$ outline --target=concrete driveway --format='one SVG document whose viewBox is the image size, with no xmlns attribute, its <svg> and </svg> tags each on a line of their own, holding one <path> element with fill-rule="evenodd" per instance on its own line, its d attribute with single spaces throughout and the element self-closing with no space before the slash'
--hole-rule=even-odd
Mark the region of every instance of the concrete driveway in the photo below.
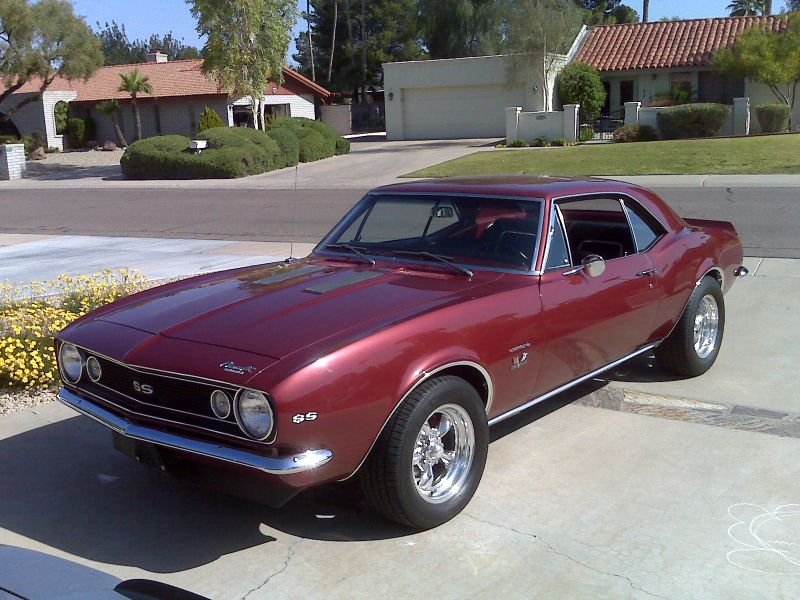
<svg viewBox="0 0 800 600">
<path fill-rule="evenodd" d="M 754 276 L 737 283 L 727 298 L 728 320 L 723 349 L 713 370 L 699 379 L 670 381 L 646 360 L 635 362 L 494 428 L 486 474 L 474 500 L 460 516 L 442 527 L 423 533 L 409 532 L 370 513 L 352 489 L 329 487 L 309 492 L 279 511 L 180 484 L 140 466 L 112 450 L 108 431 L 54 403 L 1 418 L 0 428 L 0 543 L 27 547 L 83 563 L 121 578 L 145 577 L 164 581 L 215 598 L 353 598 L 396 597 L 477 598 L 796 598 L 800 583 L 800 379 L 795 368 L 800 352 L 794 341 L 800 331 L 798 261 L 749 260 Z"/>
</svg>

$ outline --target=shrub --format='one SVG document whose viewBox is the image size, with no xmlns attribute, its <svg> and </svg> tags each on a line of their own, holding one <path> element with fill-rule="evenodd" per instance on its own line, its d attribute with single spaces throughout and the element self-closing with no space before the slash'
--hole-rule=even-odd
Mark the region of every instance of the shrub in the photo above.
<svg viewBox="0 0 800 600">
<path fill-rule="evenodd" d="M 594 139 L 595 133 L 594 129 L 591 127 L 580 128 L 579 136 L 579 140 L 582 142 L 592 141 Z"/>
<path fill-rule="evenodd" d="M 730 111 L 730 107 L 722 104 L 706 103 L 688 104 L 661 109 L 657 115 L 658 122 L 662 138 L 667 139 L 675 139 L 705 137 L 711 137 L 717 134 L 728 116 Z"/>
<path fill-rule="evenodd" d="M 76 117 L 72 117 L 67 120 L 67 124 L 65 132 L 69 146 L 73 148 L 83 148 L 88 141 L 86 120 Z"/>
<path fill-rule="evenodd" d="M 586 122 L 596 117 L 605 105 L 606 93 L 599 72 L 593 67 L 585 63 L 575 62 L 565 66 L 558 75 L 556 82 L 558 94 L 561 104 L 579 104 L 581 121 Z"/>
<path fill-rule="evenodd" d="M 81 316 L 103 305 L 147 287 L 146 279 L 139 273 L 125 269 L 115 272 L 109 270 L 99 274 L 74 277 L 63 275 L 54 281 L 33 283 L 20 288 L 8 284 L 0 285 L 0 388 L 18 388 L 51 387 L 57 383 L 58 378 L 53 349 L 53 335 Z"/>
<path fill-rule="evenodd" d="M 351 144 L 348 139 L 337 135 L 335 147 L 335 155 L 341 155 L 349 153 L 351 148 Z"/>
<path fill-rule="evenodd" d="M 557 137 L 550 141 L 551 146 L 558 147 L 562 147 L 570 145 L 572 145 L 573 144 L 569 142 L 563 137 Z"/>
<path fill-rule="evenodd" d="M 0 144 L 16 144 L 21 142 L 20 138 L 13 135 L 0 135 Z"/>
<path fill-rule="evenodd" d="M 24 150 L 26 155 L 30 153 L 37 148 L 47 146 L 46 136 L 44 134 L 41 130 L 35 130 L 35 131 L 22 137 L 22 141 L 24 145 Z"/>
<path fill-rule="evenodd" d="M 341 154 L 349 151 L 349 145 L 338 141 L 340 138 L 330 126 L 319 121 L 298 117 L 277 119 L 266 128 L 269 133 L 278 129 L 287 129 L 293 132 L 298 136 L 300 143 L 300 162 L 308 162 L 332 156 L 337 153 Z M 304 146 L 310 144 L 309 148 Z"/>
<path fill-rule="evenodd" d="M 789 122 L 791 114 L 791 110 L 789 106 L 785 104 L 760 104 L 755 107 L 756 111 L 757 119 L 763 133 L 776 133 L 786 131 L 789 126 Z"/>
<path fill-rule="evenodd" d="M 616 129 L 613 133 L 613 137 L 614 141 L 620 143 L 639 142 L 654 141 L 658 139 L 657 133 L 654 128 L 648 125 L 626 125 Z"/>
<path fill-rule="evenodd" d="M 298 136 L 291 130 L 284 128 L 276 128 L 268 131 L 268 136 L 275 140 L 280 148 L 285 158 L 283 166 L 289 167 L 297 165 L 299 161 L 300 142 Z"/>
<path fill-rule="evenodd" d="M 206 106 L 200 115 L 198 125 L 198 133 L 201 133 L 206 130 L 221 127 L 227 126 L 218 113 L 212 108 Z"/>
<path fill-rule="evenodd" d="M 546 147 L 550 146 L 550 143 L 548 139 L 544 137 L 539 137 L 535 139 L 534 140 L 532 144 L 533 147 Z"/>
<path fill-rule="evenodd" d="M 513 148 L 517 148 L 528 147 L 529 145 L 527 142 L 521 139 L 515 139 L 508 144 L 508 147 Z"/>
</svg>

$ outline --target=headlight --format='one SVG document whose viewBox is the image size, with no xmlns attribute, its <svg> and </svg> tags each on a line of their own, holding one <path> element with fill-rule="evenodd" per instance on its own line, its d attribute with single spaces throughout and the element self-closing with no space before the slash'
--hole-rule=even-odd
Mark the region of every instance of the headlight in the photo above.
<svg viewBox="0 0 800 600">
<path fill-rule="evenodd" d="M 238 394 L 235 403 L 237 421 L 244 432 L 250 437 L 257 440 L 263 440 L 270 434 L 273 426 L 273 417 L 271 408 L 265 395 L 259 392 L 251 390 L 241 390 Z"/>
<path fill-rule="evenodd" d="M 102 369 L 100 364 L 97 358 L 91 355 L 86 362 L 86 367 L 87 373 L 89 377 L 93 382 L 97 382 L 101 379 L 102 375 Z"/>
<path fill-rule="evenodd" d="M 73 384 L 79 382 L 82 372 L 82 359 L 76 346 L 70 343 L 61 343 L 59 350 L 59 369 L 64 380 Z"/>
<path fill-rule="evenodd" d="M 217 418 L 225 419 L 230 415 L 231 409 L 231 403 L 227 394 L 219 389 L 212 392 L 210 398 L 212 411 Z"/>
</svg>

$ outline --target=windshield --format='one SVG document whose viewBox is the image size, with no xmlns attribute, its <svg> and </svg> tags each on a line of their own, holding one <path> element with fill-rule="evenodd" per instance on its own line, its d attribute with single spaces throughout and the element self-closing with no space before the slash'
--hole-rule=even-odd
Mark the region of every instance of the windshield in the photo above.
<svg viewBox="0 0 800 600">
<path fill-rule="evenodd" d="M 538 199 L 507 199 L 442 195 L 372 194 L 364 198 L 356 207 L 320 244 L 321 249 L 348 246 L 364 254 L 387 255 L 408 259 L 427 260 L 426 253 L 449 259 L 457 263 L 479 267 L 505 268 L 523 271 L 529 271 L 535 258 L 540 226 L 542 201 Z"/>
</svg>

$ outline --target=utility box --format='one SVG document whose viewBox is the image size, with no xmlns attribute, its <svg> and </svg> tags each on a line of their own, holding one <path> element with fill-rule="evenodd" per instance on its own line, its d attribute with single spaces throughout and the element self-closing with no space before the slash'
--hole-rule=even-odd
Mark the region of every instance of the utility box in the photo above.
<svg viewBox="0 0 800 600">
<path fill-rule="evenodd" d="M 0 145 L 0 180 L 13 180 L 23 178 L 26 174 L 26 161 L 24 145 L 20 144 L 10 144 Z"/>
</svg>

